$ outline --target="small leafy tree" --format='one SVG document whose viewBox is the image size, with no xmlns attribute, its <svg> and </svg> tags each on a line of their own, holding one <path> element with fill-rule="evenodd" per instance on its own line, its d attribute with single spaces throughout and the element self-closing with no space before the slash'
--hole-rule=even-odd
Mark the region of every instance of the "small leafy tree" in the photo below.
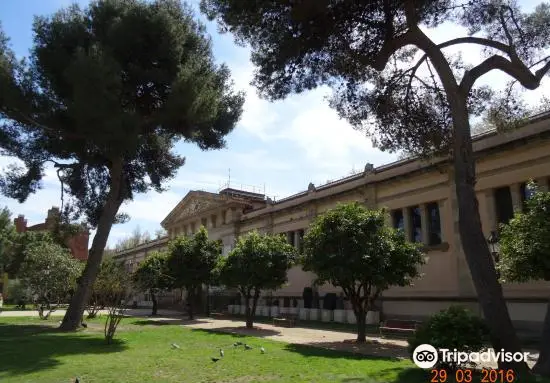
<svg viewBox="0 0 550 383">
<path fill-rule="evenodd" d="M 108 288 L 109 284 L 108 282 L 111 277 L 112 264 L 114 261 L 112 258 L 106 257 L 102 261 L 98 275 L 91 289 L 90 298 L 86 306 L 86 310 L 88 313 L 87 318 L 91 319 L 96 317 L 99 311 L 105 309 L 106 305 L 106 301 L 109 294 Z"/>
<path fill-rule="evenodd" d="M 192 237 L 187 237 L 181 236 L 171 242 L 169 246 L 168 268 L 172 281 L 174 287 L 183 288 L 187 291 L 187 299 L 189 319 L 194 319 L 194 308 L 197 298 L 197 293 L 204 284 L 208 285 L 212 283 L 214 278 L 214 271 L 221 255 L 221 247 L 219 241 L 208 240 L 208 234 L 205 228 L 201 227 L 197 233 Z"/>
<path fill-rule="evenodd" d="M 160 291 L 168 289 L 171 285 L 172 279 L 168 274 L 168 269 L 167 264 L 168 258 L 168 254 L 164 252 L 153 252 L 141 263 L 139 265 L 132 277 L 134 286 L 143 291 L 147 291 L 150 293 L 153 304 L 151 316 L 157 315 L 157 309 L 158 305 L 157 296 Z"/>
<path fill-rule="evenodd" d="M 104 331 L 105 338 L 108 344 L 112 343 L 116 330 L 124 316 L 125 312 L 125 307 L 124 303 L 130 295 L 131 289 L 131 277 L 125 269 L 122 263 L 116 261 L 111 258 L 104 260 L 101 266 L 101 277 L 96 280 L 95 288 L 99 296 L 100 301 L 104 304 L 108 311 L 108 314 L 105 322 Z"/>
<path fill-rule="evenodd" d="M 40 319 L 47 319 L 54 310 L 62 303 L 66 303 L 75 287 L 76 281 L 82 270 L 82 266 L 81 262 L 72 257 L 69 251 L 58 244 L 52 241 L 42 240 L 44 241 L 35 242 L 26 249 L 25 260 L 21 268 L 20 277 L 24 285 L 28 288 L 34 304 L 39 313 Z"/>
<path fill-rule="evenodd" d="M 514 217 L 508 224 L 503 226 L 500 235 L 500 254 L 498 268 L 503 282 L 525 282 L 537 280 L 550 281 L 550 192 L 543 192 L 536 190 L 536 186 L 531 183 L 527 186 L 535 189 L 535 193 L 526 203 L 526 211 L 522 213 L 516 213 Z M 543 332 L 541 338 L 541 352 L 533 371 L 545 376 L 550 376 L 550 351 L 544 346 L 550 344 L 550 302 L 549 302 L 543 325 Z"/>
<path fill-rule="evenodd" d="M 330 282 L 334 286 L 341 287 L 346 297 L 350 300 L 357 320 L 357 342 L 366 342 L 366 333 L 365 324 L 367 311 L 372 309 L 381 292 L 392 286 L 403 286 L 410 285 L 413 279 L 419 277 L 419 267 L 424 261 L 424 256 L 417 245 L 407 242 L 402 232 L 386 226 L 384 210 L 372 211 L 357 202 L 343 204 L 317 217 L 312 223 L 304 239 L 304 255 L 302 259 L 304 270 L 316 273 L 318 283 Z"/>
<path fill-rule="evenodd" d="M 286 238 L 281 235 L 259 234 L 256 230 L 239 238 L 234 249 L 220 263 L 220 281 L 224 286 L 237 288 L 244 299 L 246 307 L 246 328 L 252 328 L 258 299 L 262 290 L 273 290 L 281 287 L 287 280 L 287 271 L 296 261 L 296 252 L 294 247 L 286 242 Z"/>
</svg>

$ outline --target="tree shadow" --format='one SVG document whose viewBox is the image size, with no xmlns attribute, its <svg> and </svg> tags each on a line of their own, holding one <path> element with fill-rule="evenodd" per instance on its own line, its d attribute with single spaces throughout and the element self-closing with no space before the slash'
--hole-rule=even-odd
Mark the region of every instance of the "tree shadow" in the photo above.
<svg viewBox="0 0 550 383">
<path fill-rule="evenodd" d="M 342 342 L 322 342 L 320 343 L 298 344 L 288 344 L 283 348 L 288 351 L 298 353 L 306 357 L 344 358 L 347 359 L 360 360 L 367 359 L 371 360 L 400 361 L 407 357 L 402 354 L 396 354 L 401 351 L 397 349 L 392 345 L 374 345 L 368 348 L 358 349 L 349 348 L 349 345 Z"/>
<path fill-rule="evenodd" d="M 244 327 L 224 327 L 209 329 L 192 329 L 192 331 L 199 331 L 211 333 L 220 333 L 232 335 L 242 337 L 250 336 L 251 337 L 257 337 L 261 338 L 265 337 L 281 335 L 280 331 L 255 327 L 251 329 L 249 329 L 243 326 Z"/>
<path fill-rule="evenodd" d="M 410 355 L 406 347 L 385 342 L 381 342 L 374 340 L 370 340 L 365 343 L 358 343 L 342 341 L 324 342 L 311 342 L 303 344 L 304 346 L 308 346 L 326 349 L 341 352 L 347 352 L 353 354 L 357 354 L 365 356 L 387 358 L 398 360 L 408 359 Z"/>
<path fill-rule="evenodd" d="M 62 332 L 50 325 L 22 325 L 0 324 L 0 376 L 14 376 L 21 375 L 55 367 L 61 363 L 57 358 L 66 355 L 77 355 L 110 353 L 124 351 L 126 347 L 124 341 L 115 339 L 109 346 L 103 338 L 82 332 L 74 333 Z"/>
</svg>

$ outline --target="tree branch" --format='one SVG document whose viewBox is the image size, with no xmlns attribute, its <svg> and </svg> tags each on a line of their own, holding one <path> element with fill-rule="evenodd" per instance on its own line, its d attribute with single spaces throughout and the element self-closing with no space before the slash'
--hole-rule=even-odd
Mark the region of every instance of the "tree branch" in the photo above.
<svg viewBox="0 0 550 383">
<path fill-rule="evenodd" d="M 459 86 L 464 95 L 468 95 L 476 80 L 485 74 L 493 70 L 500 70 L 504 72 L 521 83 L 526 88 L 530 90 L 536 89 L 540 84 L 540 80 L 545 73 L 550 69 L 550 64 L 547 64 L 533 75 L 523 63 L 515 63 L 499 55 L 493 55 L 475 67 L 465 73 L 463 78 Z"/>
<path fill-rule="evenodd" d="M 509 55 L 511 54 L 512 50 L 510 46 L 505 44 L 498 41 L 477 37 L 470 36 L 466 37 L 456 38 L 437 45 L 437 47 L 442 49 L 448 47 L 455 45 L 462 44 L 475 44 L 493 48 L 501 51 Z"/>
<path fill-rule="evenodd" d="M 385 40 L 381 49 L 379 53 L 372 59 L 367 59 L 368 63 L 370 63 L 372 67 L 378 71 L 382 71 L 385 67 L 391 56 L 398 50 L 408 45 L 413 44 L 414 40 L 414 34 L 409 31 L 404 34 L 397 37 L 389 38 Z"/>
<path fill-rule="evenodd" d="M 546 75 L 550 70 L 550 61 L 548 61 L 544 66 L 535 72 L 535 77 L 540 81 L 544 75 Z M 550 57 L 545 58 L 547 59 L 550 58 Z"/>
</svg>

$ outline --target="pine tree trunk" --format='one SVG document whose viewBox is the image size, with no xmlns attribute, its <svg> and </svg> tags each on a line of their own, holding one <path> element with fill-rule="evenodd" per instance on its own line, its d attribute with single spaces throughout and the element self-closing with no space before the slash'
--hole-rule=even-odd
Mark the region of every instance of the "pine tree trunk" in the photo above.
<svg viewBox="0 0 550 383">
<path fill-rule="evenodd" d="M 465 98 L 458 95 L 448 95 L 452 109 L 454 134 L 453 155 L 457 202 L 458 200 L 459 232 L 464 252 L 483 313 L 491 329 L 491 340 L 493 348 L 498 351 L 502 348 L 510 352 L 521 352 L 521 346 L 515 330 L 513 326 L 503 294 L 502 287 L 498 281 L 496 272 L 486 239 L 483 233 L 476 195 L 474 187 L 476 181 L 475 166 L 468 114 Z M 500 363 L 498 368 L 507 369 L 511 368 L 520 373 L 526 372 L 528 368 L 526 363 L 510 362 L 512 363 Z"/>
<path fill-rule="evenodd" d="M 151 316 L 155 316 L 157 315 L 158 303 L 156 295 L 152 290 L 151 292 L 151 298 L 153 303 L 152 312 Z"/>
<path fill-rule="evenodd" d="M 547 311 L 545 317 L 543 326 L 543 330 L 541 339 L 540 354 L 538 359 L 533 369 L 535 373 L 546 377 L 550 377 L 550 301 L 547 306 Z"/>
<path fill-rule="evenodd" d="M 119 208 L 123 200 L 121 190 L 123 185 L 122 162 L 121 158 L 114 162 L 111 171 L 111 187 L 109 192 L 98 223 L 96 235 L 94 237 L 87 262 L 83 272 L 79 280 L 76 291 L 71 298 L 70 303 L 63 320 L 60 329 L 66 331 L 74 331 L 78 328 L 91 292 L 91 288 L 97 276 L 104 252 L 112 226 Z"/>
</svg>

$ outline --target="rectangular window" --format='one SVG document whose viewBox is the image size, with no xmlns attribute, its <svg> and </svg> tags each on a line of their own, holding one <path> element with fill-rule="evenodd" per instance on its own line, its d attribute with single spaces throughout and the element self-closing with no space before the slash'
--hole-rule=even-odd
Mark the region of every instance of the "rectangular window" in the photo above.
<svg viewBox="0 0 550 383">
<path fill-rule="evenodd" d="M 397 209 L 399 210 L 394 210 L 392 213 L 392 223 L 394 228 L 397 229 L 404 231 L 404 221 L 403 210 L 401 209 Z"/>
<path fill-rule="evenodd" d="M 294 246 L 294 232 L 292 231 L 287 231 L 286 234 L 286 241 L 293 246 Z"/>
<path fill-rule="evenodd" d="M 410 230 L 410 237 L 411 241 L 416 242 L 422 242 L 422 233 L 421 216 L 420 209 L 417 205 L 408 209 L 408 213 L 410 218 L 411 225 Z"/>
<path fill-rule="evenodd" d="M 507 187 L 503 187 L 495 189 L 494 194 L 496 213 L 497 223 L 501 223 L 504 224 L 508 223 L 511 218 L 513 218 L 514 213 L 510 187 L 506 186 Z"/>
<path fill-rule="evenodd" d="M 429 245 L 436 245 L 442 243 L 441 226 L 440 214 L 439 210 L 439 206 L 437 202 L 433 202 L 435 203 L 430 203 L 426 205 L 427 212 L 428 216 L 429 238 Z"/>
<path fill-rule="evenodd" d="M 212 215 L 211 218 L 212 228 L 216 228 L 217 226 L 217 215 Z"/>
</svg>

